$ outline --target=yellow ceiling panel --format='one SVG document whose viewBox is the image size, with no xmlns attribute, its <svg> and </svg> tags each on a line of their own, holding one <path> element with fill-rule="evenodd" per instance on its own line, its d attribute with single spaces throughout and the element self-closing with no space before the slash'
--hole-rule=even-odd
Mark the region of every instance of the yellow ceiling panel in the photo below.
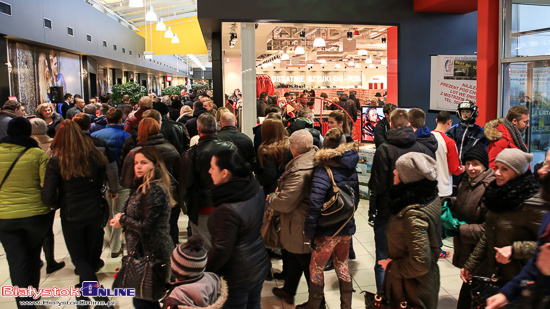
<svg viewBox="0 0 550 309">
<path fill-rule="evenodd" d="M 165 31 L 155 31 L 156 23 L 153 23 L 151 26 L 147 25 L 147 32 L 145 26 L 139 27 L 137 28 L 141 31 L 136 31 L 137 34 L 147 39 L 147 51 L 153 51 L 155 55 L 167 54 L 170 55 L 176 54 L 180 55 L 191 54 L 207 54 L 208 52 L 198 20 L 196 16 L 182 19 L 173 20 L 164 22 L 167 28 L 171 26 L 171 31 L 176 34 L 180 41 L 180 44 L 173 44 L 170 39 L 164 37 Z"/>
</svg>

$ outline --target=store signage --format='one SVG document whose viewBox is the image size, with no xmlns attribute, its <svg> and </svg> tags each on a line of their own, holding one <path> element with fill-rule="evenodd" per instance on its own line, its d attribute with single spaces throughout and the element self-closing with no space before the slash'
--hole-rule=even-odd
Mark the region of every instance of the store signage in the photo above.
<svg viewBox="0 0 550 309">
<path fill-rule="evenodd" d="M 172 81 L 172 76 L 166 76 L 166 81 L 168 82 Z"/>
<path fill-rule="evenodd" d="M 319 71 L 301 70 L 299 71 L 269 71 L 264 73 L 270 76 L 273 83 L 277 86 L 277 84 L 304 84 L 307 86 L 362 86 L 362 75 L 361 71 Z"/>
<path fill-rule="evenodd" d="M 477 71 L 477 56 L 461 55 L 437 55 L 431 57 L 431 77 L 430 100 L 430 109 L 437 110 L 455 111 L 458 105 L 463 101 L 467 100 L 476 103 Z"/>
</svg>

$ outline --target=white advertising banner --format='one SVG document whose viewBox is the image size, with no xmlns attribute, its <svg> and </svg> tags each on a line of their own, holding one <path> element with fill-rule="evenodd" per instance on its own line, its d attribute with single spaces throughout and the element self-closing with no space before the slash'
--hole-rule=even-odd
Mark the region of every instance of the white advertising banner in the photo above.
<svg viewBox="0 0 550 309">
<path fill-rule="evenodd" d="M 463 101 L 467 100 L 476 103 L 477 67 L 477 56 L 455 55 L 436 55 L 431 57 L 431 72 L 430 95 L 430 109 L 435 110 L 455 111 L 458 105 Z"/>
</svg>

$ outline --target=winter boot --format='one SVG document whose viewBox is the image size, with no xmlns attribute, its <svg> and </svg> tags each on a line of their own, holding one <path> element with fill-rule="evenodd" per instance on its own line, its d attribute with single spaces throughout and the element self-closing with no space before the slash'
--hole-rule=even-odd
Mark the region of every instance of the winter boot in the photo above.
<svg viewBox="0 0 550 309">
<path fill-rule="evenodd" d="M 340 296 L 341 305 L 341 309 L 351 309 L 352 307 L 352 294 L 354 291 L 352 286 L 352 282 L 347 282 L 343 280 L 339 279 L 339 284 L 340 292 L 341 298 Z"/>
<path fill-rule="evenodd" d="M 326 306 L 323 301 L 324 299 L 324 284 L 322 285 L 318 285 L 311 283 L 309 285 L 309 294 L 308 301 L 305 303 L 296 306 L 295 308 L 298 309 L 315 309 L 326 308 Z"/>
<path fill-rule="evenodd" d="M 355 260 L 356 259 L 356 255 L 353 247 L 353 235 L 352 238 L 350 240 L 349 254 L 348 258 L 351 260 Z"/>
<path fill-rule="evenodd" d="M 43 249 L 45 256 L 47 264 L 46 269 L 47 274 L 50 274 L 65 267 L 65 262 L 61 261 L 62 262 L 56 262 L 54 258 L 54 237 L 53 235 L 49 235 L 44 239 L 43 244 Z"/>
</svg>

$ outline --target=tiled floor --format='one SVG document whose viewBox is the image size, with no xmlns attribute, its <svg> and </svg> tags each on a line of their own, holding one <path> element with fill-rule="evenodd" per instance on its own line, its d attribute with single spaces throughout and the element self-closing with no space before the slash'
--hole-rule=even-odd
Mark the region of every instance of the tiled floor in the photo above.
<svg viewBox="0 0 550 309">
<path fill-rule="evenodd" d="M 368 202 L 362 201 L 356 216 L 357 232 L 354 237 L 354 247 L 358 259 L 349 262 L 349 266 L 353 279 L 355 292 L 353 298 L 353 308 L 364 308 L 363 298 L 359 292 L 362 290 L 375 291 L 374 268 L 375 255 L 373 230 L 367 223 L 367 216 Z M 54 286 L 66 288 L 77 283 L 78 277 L 73 273 L 74 267 L 70 260 L 61 231 L 61 223 L 57 217 L 54 224 L 55 242 L 55 256 L 58 261 L 63 260 L 68 264 L 65 268 L 53 274 L 47 275 L 44 268 L 42 268 L 41 279 L 41 287 L 45 288 Z M 441 279 L 441 286 L 439 292 L 439 308 L 448 309 L 455 308 L 461 285 L 461 281 L 459 277 L 459 269 L 453 267 L 449 260 L 439 260 Z M 294 308 L 294 306 L 286 303 L 273 296 L 270 290 L 274 287 L 280 287 L 283 283 L 277 280 L 264 282 L 262 294 L 262 307 L 275 309 Z M 325 294 L 328 307 L 332 309 L 339 308 L 339 298 L 338 283 L 335 272 L 325 272 Z M 110 249 L 105 249 L 102 257 L 107 265 L 98 274 L 100 283 L 107 287 L 111 287 L 116 267 L 120 267 L 120 258 L 114 259 L 110 257 Z M 0 246 L 0 282 L 4 285 L 11 285 L 6 257 Z M 307 300 L 307 287 L 303 276 L 295 300 L 296 305 Z M 119 297 L 115 299 L 117 308 L 132 308 L 131 297 Z M 0 308 L 5 309 L 17 308 L 13 298 L 0 297 Z M 185 239 L 185 228 L 187 224 L 187 218 L 182 216 L 180 220 L 181 239 Z M 273 260 L 273 267 L 276 272 L 280 272 L 282 265 L 280 260 Z M 68 296 L 59 298 L 46 298 L 52 301 L 65 301 L 70 299 Z M 452 252 L 452 248 L 445 247 L 445 250 Z M 76 307 L 67 305 L 63 308 L 72 308 Z M 446 240 L 445 244 L 452 243 Z M 56 306 L 50 308 L 62 308 Z"/>
</svg>

